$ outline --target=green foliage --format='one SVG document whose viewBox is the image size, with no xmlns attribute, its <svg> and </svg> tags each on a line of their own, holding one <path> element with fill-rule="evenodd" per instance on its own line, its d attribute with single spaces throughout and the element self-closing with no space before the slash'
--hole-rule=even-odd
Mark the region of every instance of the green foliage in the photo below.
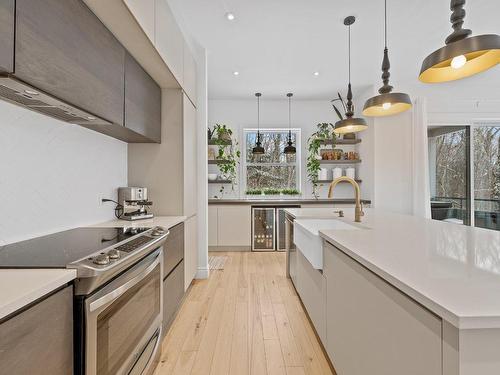
<svg viewBox="0 0 500 375">
<path fill-rule="evenodd" d="M 262 190 L 258 189 L 251 189 L 246 191 L 246 195 L 262 195 Z"/>
<path fill-rule="evenodd" d="M 307 168 L 308 180 L 312 183 L 313 187 L 313 194 L 316 199 L 318 198 L 318 173 L 320 169 L 319 152 L 322 145 L 326 140 L 332 140 L 334 144 L 336 140 L 336 136 L 334 132 L 334 125 L 331 123 L 321 123 L 317 125 L 317 131 L 310 136 L 308 140 L 308 147 Z"/>
<path fill-rule="evenodd" d="M 225 125 L 216 124 L 213 131 L 215 138 L 211 140 L 218 146 L 218 149 L 216 159 L 222 162 L 218 164 L 223 179 L 231 180 L 231 187 L 233 191 L 237 178 L 237 166 L 240 162 L 241 152 L 237 147 L 239 142 L 235 141 L 232 141 L 232 130 Z M 219 192 L 223 195 L 225 188 L 222 184 Z"/>
<path fill-rule="evenodd" d="M 296 189 L 284 189 L 280 192 L 282 192 L 282 194 L 287 195 L 300 195 L 300 191 L 299 191 Z"/>
<path fill-rule="evenodd" d="M 264 189 L 263 191 L 265 195 L 279 195 L 281 191 L 280 189 L 266 188 L 268 189 Z"/>
</svg>

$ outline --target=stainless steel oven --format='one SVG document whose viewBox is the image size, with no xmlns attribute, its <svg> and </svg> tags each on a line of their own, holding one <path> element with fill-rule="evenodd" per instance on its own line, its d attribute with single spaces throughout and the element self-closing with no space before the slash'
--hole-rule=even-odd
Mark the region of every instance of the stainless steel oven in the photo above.
<svg viewBox="0 0 500 375">
<path fill-rule="evenodd" d="M 85 375 L 151 374 L 159 360 L 163 307 L 163 285 L 162 281 L 163 251 L 161 246 L 99 290 L 84 300 L 85 320 Z"/>
</svg>

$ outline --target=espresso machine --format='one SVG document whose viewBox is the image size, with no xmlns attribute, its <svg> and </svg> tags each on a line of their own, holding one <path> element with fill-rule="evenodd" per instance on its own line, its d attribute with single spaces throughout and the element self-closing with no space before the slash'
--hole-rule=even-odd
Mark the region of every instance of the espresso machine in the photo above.
<svg viewBox="0 0 500 375">
<path fill-rule="evenodd" d="M 141 187 L 120 187 L 118 190 L 118 202 L 122 207 L 123 211 L 119 218 L 131 221 L 143 219 L 153 218 L 153 214 L 148 212 L 148 208 L 152 206 L 152 202 L 148 200 L 148 193 L 147 188 Z"/>
</svg>

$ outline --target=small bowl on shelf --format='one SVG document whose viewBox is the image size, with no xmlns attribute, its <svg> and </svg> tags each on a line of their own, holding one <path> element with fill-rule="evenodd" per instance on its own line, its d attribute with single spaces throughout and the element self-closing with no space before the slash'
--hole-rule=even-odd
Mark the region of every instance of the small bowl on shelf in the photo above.
<svg viewBox="0 0 500 375">
<path fill-rule="evenodd" d="M 217 174 L 213 173 L 209 173 L 208 176 L 208 180 L 211 181 L 216 181 L 218 176 Z"/>
</svg>

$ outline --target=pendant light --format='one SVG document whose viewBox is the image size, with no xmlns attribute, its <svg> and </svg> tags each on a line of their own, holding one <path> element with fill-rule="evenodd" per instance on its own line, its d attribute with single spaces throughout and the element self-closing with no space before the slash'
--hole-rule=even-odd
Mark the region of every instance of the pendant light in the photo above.
<svg viewBox="0 0 500 375">
<path fill-rule="evenodd" d="M 377 117 L 393 115 L 403 112 L 410 109 L 412 105 L 409 95 L 405 93 L 392 93 L 393 87 L 389 84 L 390 72 L 389 74 L 390 62 L 388 57 L 387 36 L 387 0 L 384 0 L 384 18 L 385 30 L 384 28 L 385 42 L 384 55 L 382 65 L 382 76 L 383 86 L 378 90 L 379 94 L 367 100 L 364 106 L 363 115 L 373 117 Z"/>
<path fill-rule="evenodd" d="M 296 148 L 297 147 L 293 146 L 291 128 L 291 99 L 293 95 L 293 93 L 287 93 L 289 108 L 289 125 L 288 140 L 288 144 L 284 149 L 284 153 L 288 155 L 296 154 Z"/>
<path fill-rule="evenodd" d="M 334 131 L 338 134 L 342 134 L 359 132 L 367 129 L 367 124 L 365 120 L 361 118 L 354 118 L 354 105 L 352 101 L 353 97 L 351 86 L 351 39 L 350 34 L 351 26 L 355 21 L 355 16 L 349 16 L 344 19 L 344 25 L 348 26 L 348 50 L 349 58 L 348 62 L 349 78 L 347 98 L 346 109 L 346 118 L 342 120 L 336 122 Z"/>
<path fill-rule="evenodd" d="M 256 143 L 255 147 L 252 150 L 253 155 L 260 155 L 264 154 L 264 149 L 261 144 L 260 135 L 260 97 L 263 95 L 260 93 L 254 93 L 257 98 L 257 121 L 258 127 Z"/>
<path fill-rule="evenodd" d="M 465 78 L 484 71 L 493 67 L 500 62 L 500 35 L 494 34 L 481 35 L 470 37 L 472 30 L 462 28 L 466 13 L 463 8 L 465 4 L 465 0 L 451 0 L 450 5 L 451 14 L 450 21 L 454 30 L 445 40 L 445 46 L 437 50 L 424 59 L 419 77 L 420 81 L 427 83 L 432 83 L 445 82 Z"/>
</svg>

